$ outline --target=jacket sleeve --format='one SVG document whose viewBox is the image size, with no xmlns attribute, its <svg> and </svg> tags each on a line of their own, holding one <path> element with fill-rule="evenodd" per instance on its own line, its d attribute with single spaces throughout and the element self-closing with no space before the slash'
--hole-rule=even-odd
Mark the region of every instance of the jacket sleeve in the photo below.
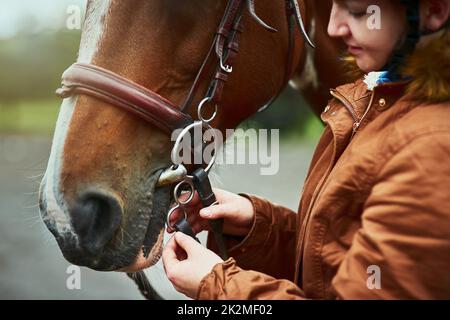
<svg viewBox="0 0 450 320">
<path fill-rule="evenodd" d="M 286 280 L 280 280 L 262 273 L 254 271 L 247 271 L 242 269 L 236 265 L 236 262 L 232 257 L 225 262 L 217 264 L 209 274 L 203 278 L 200 284 L 196 299 L 201 300 L 267 300 L 304 299 L 304 295 L 301 289 L 296 286 L 293 282 Z"/>
<path fill-rule="evenodd" d="M 244 194 L 240 194 L 251 201 L 256 213 L 252 228 L 248 235 L 243 240 L 225 236 L 227 246 L 229 255 L 235 259 L 241 268 L 258 271 L 280 279 L 287 279 L 292 280 L 294 276 L 295 254 L 296 232 L 297 213 L 291 210 L 258 197 Z M 208 236 L 208 247 L 217 253 L 217 249 L 212 236 Z"/>
<path fill-rule="evenodd" d="M 373 298 L 392 299 L 437 299 L 450 297 L 450 217 L 450 133 L 443 132 L 423 136 L 406 145 L 387 162 L 377 176 L 377 182 L 374 186 L 368 199 L 362 217 L 362 228 L 356 233 L 351 248 L 339 268 L 337 274 L 333 280 L 333 287 L 338 297 L 346 299 L 369 299 Z"/>
</svg>

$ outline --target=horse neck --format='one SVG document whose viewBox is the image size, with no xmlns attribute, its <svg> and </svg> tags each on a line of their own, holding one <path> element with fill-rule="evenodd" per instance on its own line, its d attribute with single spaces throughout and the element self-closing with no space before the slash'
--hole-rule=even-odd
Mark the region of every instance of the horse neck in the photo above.
<svg viewBox="0 0 450 320">
<path fill-rule="evenodd" d="M 304 72 L 307 51 L 304 39 L 298 27 L 294 26 L 294 39 L 292 51 L 292 58 L 290 62 L 288 56 L 289 47 L 288 26 L 286 14 L 285 0 L 270 0 L 265 2 L 261 1 L 258 13 L 266 23 L 278 29 L 277 38 L 278 44 L 274 45 L 273 39 L 274 35 L 253 22 L 247 14 L 245 18 L 246 27 L 243 36 L 243 44 L 239 58 L 245 75 L 233 75 L 234 79 L 229 83 L 233 85 L 236 79 L 243 78 L 241 88 L 250 87 L 261 92 L 257 98 L 252 100 L 248 100 L 245 93 L 231 100 L 231 106 L 225 103 L 225 107 L 219 117 L 220 118 L 216 123 L 216 127 L 222 130 L 226 128 L 235 128 L 239 123 L 253 115 L 273 97 L 278 95 L 287 85 L 289 79 Z M 309 29 L 311 17 L 305 1 L 299 1 L 302 13 L 306 19 L 305 24 Z M 252 62 L 265 52 L 269 52 L 271 57 L 265 57 L 258 63 Z M 262 69 L 266 69 L 266 78 L 257 75 Z M 270 45 L 265 45 L 262 39 L 269 39 L 272 38 Z M 249 82 L 254 82 L 255 86 L 248 86 Z M 247 66 L 255 64 L 253 70 Z M 229 117 L 230 113 L 234 113 L 235 117 Z M 260 41 L 251 41 L 259 37 Z M 246 51 L 254 52 L 248 55 Z"/>
</svg>

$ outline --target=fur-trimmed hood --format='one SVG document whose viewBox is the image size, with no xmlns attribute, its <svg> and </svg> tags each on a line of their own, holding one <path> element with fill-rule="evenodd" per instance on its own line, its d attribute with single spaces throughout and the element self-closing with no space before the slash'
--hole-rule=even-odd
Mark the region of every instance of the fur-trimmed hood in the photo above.
<svg viewBox="0 0 450 320">
<path fill-rule="evenodd" d="M 450 100 L 450 30 L 446 29 L 440 36 L 433 39 L 422 46 L 417 48 L 411 56 L 407 58 L 405 65 L 401 71 L 403 76 L 411 79 L 407 87 L 407 92 L 412 98 L 423 101 L 435 103 Z M 362 78 L 364 74 L 357 66 L 353 57 L 347 58 L 343 59 L 346 61 L 346 68 L 348 72 L 348 76 L 354 80 Z"/>
<path fill-rule="evenodd" d="M 408 59 L 402 72 L 406 76 L 413 79 L 408 86 L 408 93 L 418 99 L 431 102 L 440 102 L 450 100 L 450 33 L 447 29 L 443 35 L 432 40 L 422 47 L 418 48 Z"/>
</svg>

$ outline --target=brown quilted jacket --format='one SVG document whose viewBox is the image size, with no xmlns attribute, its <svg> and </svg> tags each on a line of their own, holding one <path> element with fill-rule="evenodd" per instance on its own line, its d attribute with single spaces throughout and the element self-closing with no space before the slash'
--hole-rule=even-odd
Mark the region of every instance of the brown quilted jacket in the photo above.
<svg viewBox="0 0 450 320">
<path fill-rule="evenodd" d="M 425 299 L 436 298 L 450 299 L 450 65 L 449 42 L 436 43 L 432 50 L 441 50 L 430 59 L 430 46 L 421 60 L 419 51 L 412 59 L 418 59 L 420 67 L 409 69 L 413 82 L 381 85 L 371 92 L 362 80 L 332 90 L 333 98 L 322 114 L 322 119 L 327 125 L 315 152 L 303 190 L 298 213 L 255 196 L 245 195 L 252 201 L 256 214 L 252 230 L 245 239 L 228 239 L 229 253 L 233 258 L 217 265 L 202 281 L 198 291 L 197 299 Z M 215 248 L 210 240 L 209 247 Z"/>
</svg>

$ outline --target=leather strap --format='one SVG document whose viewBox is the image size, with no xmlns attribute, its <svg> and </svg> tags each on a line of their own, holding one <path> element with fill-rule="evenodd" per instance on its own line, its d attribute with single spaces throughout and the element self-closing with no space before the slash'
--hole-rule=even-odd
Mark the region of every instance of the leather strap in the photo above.
<svg viewBox="0 0 450 320">
<path fill-rule="evenodd" d="M 224 57 L 225 45 L 228 44 L 233 47 L 237 54 L 239 37 L 236 37 L 236 32 L 243 33 L 243 25 L 240 23 L 243 12 L 243 7 L 245 3 L 245 0 L 230 0 L 227 4 L 224 14 L 215 34 L 210 50 L 206 56 L 186 99 L 181 110 L 187 111 L 191 105 L 198 92 L 197 92 L 201 82 L 203 81 L 208 77 L 212 77 L 206 96 L 214 98 L 211 94 L 212 88 L 215 84 L 217 79 L 222 81 L 226 81 L 227 75 L 218 75 L 220 66 L 216 62 L 215 66 L 219 66 L 215 69 L 215 73 L 211 74 L 211 69 L 206 67 L 215 53 L 217 59 L 229 60 L 229 57 Z M 234 61 L 226 61 L 229 66 Z M 217 99 L 212 99 L 218 102 Z M 205 94 L 201 97 L 204 98 Z"/>
<path fill-rule="evenodd" d="M 237 0 L 238 1 L 232 1 L 231 10 L 232 14 L 229 15 L 227 21 L 223 21 L 223 23 L 219 28 L 216 34 L 216 55 L 227 67 L 232 68 L 236 59 L 239 49 L 240 36 L 244 29 L 242 22 L 243 10 L 246 2 Z M 223 70 L 219 63 L 216 69 L 216 73 L 212 81 L 208 90 L 207 96 L 211 98 L 211 102 L 220 106 L 225 85 L 228 80 L 229 73 Z"/>
<path fill-rule="evenodd" d="M 144 272 L 145 271 L 137 271 L 139 272 L 131 273 L 127 273 L 128 277 L 132 279 L 136 284 L 137 285 L 139 290 L 145 299 L 150 300 L 164 300 L 151 285 L 147 277 Z"/>
<path fill-rule="evenodd" d="M 143 119 L 167 133 L 171 134 L 174 130 L 185 127 L 194 122 L 191 117 L 180 110 L 168 100 L 149 90 L 131 81 L 112 72 L 97 66 L 86 64 L 76 63 L 67 69 L 62 76 L 62 87 L 56 91 L 57 95 L 63 98 L 69 97 L 75 94 L 85 94 L 112 104 L 125 110 Z"/>
</svg>

